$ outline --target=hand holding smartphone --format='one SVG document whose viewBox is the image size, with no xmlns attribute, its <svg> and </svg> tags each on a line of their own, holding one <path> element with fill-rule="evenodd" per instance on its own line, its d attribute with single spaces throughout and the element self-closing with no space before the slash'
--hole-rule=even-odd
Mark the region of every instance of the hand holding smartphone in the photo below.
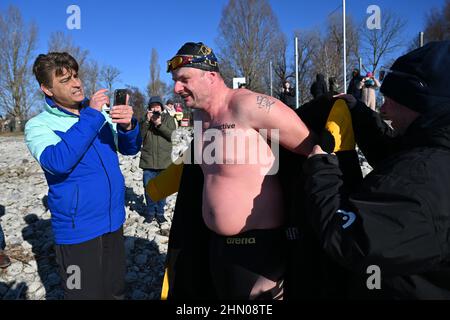
<svg viewBox="0 0 450 320">
<path fill-rule="evenodd" d="M 114 102 L 113 106 L 120 105 L 126 105 L 127 89 L 118 89 L 114 91 Z"/>
<path fill-rule="evenodd" d="M 126 105 L 127 101 L 126 101 L 128 89 L 116 89 L 114 92 L 114 101 L 113 106 L 122 105 Z M 104 104 L 103 110 L 109 114 L 110 114 L 111 109 L 109 106 L 105 105 Z"/>
</svg>

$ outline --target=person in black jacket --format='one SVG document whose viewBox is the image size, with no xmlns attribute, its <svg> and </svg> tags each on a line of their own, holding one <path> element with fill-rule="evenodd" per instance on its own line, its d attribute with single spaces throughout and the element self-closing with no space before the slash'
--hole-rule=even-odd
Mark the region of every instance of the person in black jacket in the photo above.
<svg viewBox="0 0 450 320">
<path fill-rule="evenodd" d="M 360 69 L 354 69 L 352 73 L 352 78 L 349 83 L 347 93 L 353 95 L 357 100 L 361 100 L 362 96 L 362 90 L 360 87 L 360 83 L 363 78 L 360 73 Z"/>
<path fill-rule="evenodd" d="M 327 93 L 328 89 L 327 82 L 326 84 L 325 78 L 323 74 L 317 74 L 316 77 L 316 81 L 314 81 L 310 89 L 310 92 L 314 99 L 315 99 L 320 96 Z"/>
<path fill-rule="evenodd" d="M 293 89 L 289 81 L 285 81 L 282 88 L 281 89 L 279 97 L 282 102 L 294 110 L 296 106 L 295 93 L 294 87 Z"/>
<path fill-rule="evenodd" d="M 314 230 L 319 236 L 322 248 L 336 261 L 353 272 L 355 283 L 353 294 L 359 297 L 377 297 L 399 299 L 450 299 L 450 224 L 450 89 L 450 74 L 444 71 L 450 69 L 450 41 L 430 43 L 397 59 L 382 85 L 381 91 L 386 98 L 381 110 L 392 123 L 393 130 L 374 112 L 350 95 L 342 95 L 350 109 L 356 141 L 374 170 L 364 178 L 358 191 L 349 192 L 344 186 L 336 155 L 324 153 L 319 146 L 315 146 L 304 166 L 306 192 L 310 209 L 307 213 Z"/>
</svg>

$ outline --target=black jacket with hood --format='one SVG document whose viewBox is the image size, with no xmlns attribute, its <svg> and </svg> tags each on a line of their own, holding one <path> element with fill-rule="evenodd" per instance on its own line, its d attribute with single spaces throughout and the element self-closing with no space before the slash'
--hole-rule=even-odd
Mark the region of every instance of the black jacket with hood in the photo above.
<svg viewBox="0 0 450 320">
<path fill-rule="evenodd" d="M 316 77 L 316 81 L 314 81 L 310 89 L 310 92 L 314 99 L 315 99 L 320 96 L 326 94 L 328 91 L 328 87 L 323 74 L 317 74 Z"/>
</svg>

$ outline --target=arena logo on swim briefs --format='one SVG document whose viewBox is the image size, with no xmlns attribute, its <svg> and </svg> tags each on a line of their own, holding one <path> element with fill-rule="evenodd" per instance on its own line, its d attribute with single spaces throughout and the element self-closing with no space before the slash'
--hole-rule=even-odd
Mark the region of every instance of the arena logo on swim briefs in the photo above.
<svg viewBox="0 0 450 320">
<path fill-rule="evenodd" d="M 193 145 L 194 151 L 194 164 L 219 165 L 251 165 L 259 167 L 259 170 L 262 175 L 274 175 L 278 172 L 279 166 L 279 129 L 261 129 L 258 131 L 251 129 L 246 130 L 237 128 L 233 124 L 221 125 L 215 128 L 210 128 L 203 131 L 202 121 L 194 121 L 194 141 Z M 179 163 L 192 164 L 191 148 L 189 148 L 184 154 L 183 158 L 173 159 L 174 163 Z M 253 170 L 250 166 L 248 170 Z"/>
</svg>

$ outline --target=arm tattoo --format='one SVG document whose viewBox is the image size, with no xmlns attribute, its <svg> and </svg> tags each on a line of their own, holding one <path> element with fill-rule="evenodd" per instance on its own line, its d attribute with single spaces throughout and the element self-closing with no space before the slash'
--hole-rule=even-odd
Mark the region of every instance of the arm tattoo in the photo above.
<svg viewBox="0 0 450 320">
<path fill-rule="evenodd" d="M 269 113 L 272 106 L 275 102 L 276 101 L 272 101 L 269 97 L 260 95 L 258 97 L 257 95 L 257 100 L 258 108 L 262 108 L 266 109 L 267 113 L 268 111 Z"/>
</svg>

